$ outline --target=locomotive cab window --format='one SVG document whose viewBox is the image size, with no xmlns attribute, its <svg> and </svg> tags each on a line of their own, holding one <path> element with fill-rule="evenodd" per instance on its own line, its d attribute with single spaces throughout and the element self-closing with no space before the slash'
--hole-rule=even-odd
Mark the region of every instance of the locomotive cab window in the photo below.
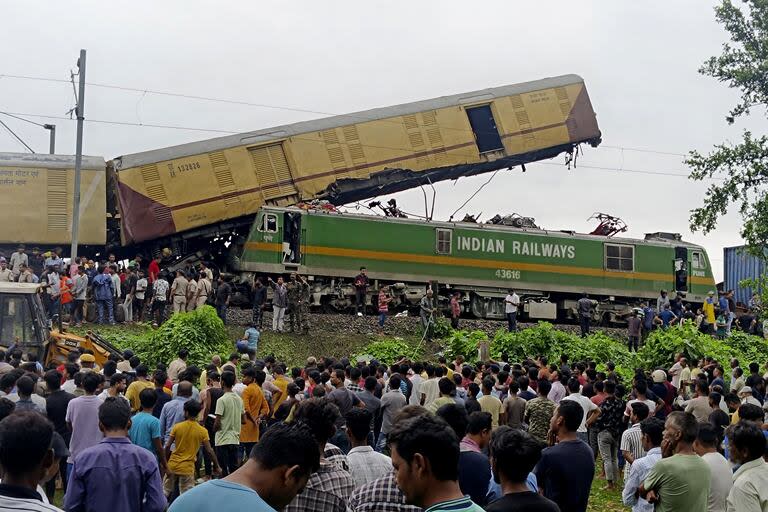
<svg viewBox="0 0 768 512">
<path fill-rule="evenodd" d="M 260 227 L 260 231 L 270 233 L 277 233 L 277 215 L 268 213 L 262 217 L 262 222 Z"/>
<path fill-rule="evenodd" d="M 452 230 L 448 229 L 436 229 L 436 254 L 451 254 Z"/>
<path fill-rule="evenodd" d="M 692 268 L 697 269 L 706 269 L 706 262 L 704 258 L 702 253 L 698 252 L 693 252 L 691 255 Z"/>
<path fill-rule="evenodd" d="M 630 272 L 634 271 L 634 246 L 611 244 L 605 244 L 605 268 L 606 270 Z"/>
</svg>

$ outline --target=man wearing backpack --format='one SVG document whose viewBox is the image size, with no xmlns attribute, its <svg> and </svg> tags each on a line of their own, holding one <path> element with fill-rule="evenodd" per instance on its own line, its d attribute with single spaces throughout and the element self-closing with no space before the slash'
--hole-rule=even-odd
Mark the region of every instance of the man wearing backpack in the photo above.
<svg viewBox="0 0 768 512">
<path fill-rule="evenodd" d="M 104 316 L 105 308 L 108 313 L 109 325 L 115 325 L 113 305 L 114 287 L 109 266 L 104 264 L 103 272 L 96 276 L 93 281 L 93 291 L 97 306 L 98 314 L 98 324 L 104 324 Z"/>
</svg>

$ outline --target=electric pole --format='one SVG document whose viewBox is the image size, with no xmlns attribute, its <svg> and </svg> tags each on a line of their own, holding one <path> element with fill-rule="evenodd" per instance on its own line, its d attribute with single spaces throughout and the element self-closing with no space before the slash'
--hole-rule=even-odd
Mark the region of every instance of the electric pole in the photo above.
<svg viewBox="0 0 768 512">
<path fill-rule="evenodd" d="M 80 189 L 82 157 L 83 128 L 84 120 L 85 79 L 86 67 L 86 50 L 81 49 L 78 61 L 79 90 L 76 109 L 77 123 L 76 154 L 73 204 L 72 225 L 71 260 L 74 261 L 77 256 L 78 238 L 80 210 Z"/>
</svg>

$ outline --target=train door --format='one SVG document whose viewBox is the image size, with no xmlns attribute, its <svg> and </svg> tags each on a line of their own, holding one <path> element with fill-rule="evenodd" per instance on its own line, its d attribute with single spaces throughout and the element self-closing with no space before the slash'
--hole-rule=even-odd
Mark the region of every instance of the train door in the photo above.
<svg viewBox="0 0 768 512">
<path fill-rule="evenodd" d="M 674 276 L 675 290 L 679 292 L 688 292 L 688 249 L 685 247 L 675 247 L 674 272 Z"/>
<path fill-rule="evenodd" d="M 302 215 L 298 212 L 285 212 L 283 221 L 283 263 L 287 266 L 298 266 L 301 262 L 301 221 Z"/>
<path fill-rule="evenodd" d="M 466 109 L 470 124 L 474 134 L 479 153 L 483 153 L 502 150 L 504 149 L 490 105 L 485 105 Z"/>
</svg>

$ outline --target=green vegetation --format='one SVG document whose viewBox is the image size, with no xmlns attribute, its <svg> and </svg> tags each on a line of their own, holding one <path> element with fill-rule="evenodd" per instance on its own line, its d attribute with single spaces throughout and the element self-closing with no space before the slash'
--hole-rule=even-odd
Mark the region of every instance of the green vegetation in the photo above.
<svg viewBox="0 0 768 512">
<path fill-rule="evenodd" d="M 372 358 L 389 365 L 405 357 L 412 360 L 421 357 L 423 353 L 423 346 L 409 344 L 401 338 L 396 338 L 392 339 L 385 339 L 373 341 L 362 347 L 354 357 L 366 356 L 366 358 Z"/>
<path fill-rule="evenodd" d="M 705 234 L 715 229 L 719 220 L 732 205 L 736 205 L 743 220 L 741 235 L 751 252 L 762 259 L 767 257 L 764 249 L 768 242 L 768 195 L 765 190 L 768 178 L 768 136 L 754 136 L 750 131 L 744 131 L 742 141 L 737 144 L 725 143 L 717 145 L 707 156 L 693 150 L 686 162 L 691 169 L 690 179 L 702 180 L 714 177 L 719 179 L 709 185 L 702 206 L 691 211 L 690 226 L 692 231 L 702 230 Z M 768 68 L 765 64 L 766 56 L 765 49 L 768 45 L 768 28 L 765 22 L 768 17 L 768 5 L 765 1 L 751 0 L 736 3 L 729 0 L 723 0 L 715 9 L 716 19 L 728 33 L 731 41 L 723 45 L 721 56 L 710 57 L 699 70 L 701 74 L 711 77 L 740 92 L 739 101 L 724 119 L 729 124 L 759 108 L 761 116 L 765 116 L 768 102 Z"/>
</svg>

